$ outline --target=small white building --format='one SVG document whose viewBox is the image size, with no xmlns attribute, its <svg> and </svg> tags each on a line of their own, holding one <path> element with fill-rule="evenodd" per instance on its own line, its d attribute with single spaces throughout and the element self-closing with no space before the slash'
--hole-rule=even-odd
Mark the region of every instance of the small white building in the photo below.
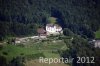
<svg viewBox="0 0 100 66">
<path fill-rule="evenodd" d="M 100 40 L 95 40 L 95 47 L 99 47 L 100 49 Z"/>
<path fill-rule="evenodd" d="M 21 43 L 20 38 L 16 38 L 15 41 L 16 44 Z"/>
<path fill-rule="evenodd" d="M 26 41 L 29 41 L 29 37 L 25 37 L 23 38 L 16 38 L 15 41 L 16 44 L 28 42 Z"/>
<path fill-rule="evenodd" d="M 63 33 L 62 27 L 57 24 L 47 24 L 46 27 L 46 31 L 47 35 L 52 35 L 50 34 L 54 35 L 58 35 Z"/>
<path fill-rule="evenodd" d="M 89 41 L 90 44 L 94 44 L 94 47 L 97 48 L 97 47 L 100 48 L 100 39 L 95 39 L 97 40 L 94 39 Z"/>
</svg>

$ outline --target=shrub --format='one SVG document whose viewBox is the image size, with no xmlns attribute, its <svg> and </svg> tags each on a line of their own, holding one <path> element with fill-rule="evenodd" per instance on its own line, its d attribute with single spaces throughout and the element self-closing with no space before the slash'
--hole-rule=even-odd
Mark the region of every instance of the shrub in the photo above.
<svg viewBox="0 0 100 66">
<path fill-rule="evenodd" d="M 3 52 L 2 51 L 3 55 L 8 55 L 8 53 L 7 52 Z"/>
<path fill-rule="evenodd" d="M 0 50 L 4 49 L 3 48 L 3 45 L 0 45 Z"/>
</svg>

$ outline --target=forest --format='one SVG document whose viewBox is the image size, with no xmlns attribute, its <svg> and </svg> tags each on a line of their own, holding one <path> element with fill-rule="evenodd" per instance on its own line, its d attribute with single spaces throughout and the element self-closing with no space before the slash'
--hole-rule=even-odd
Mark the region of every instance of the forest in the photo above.
<svg viewBox="0 0 100 66">
<path fill-rule="evenodd" d="M 47 18 L 52 17 L 53 17 L 57 18 L 57 22 L 64 28 L 67 28 L 76 34 L 80 35 L 85 38 L 95 38 L 95 36 L 94 32 L 98 30 L 100 25 L 100 1 L 98 0 L 0 0 L 0 40 L 3 40 L 9 36 L 21 36 L 36 35 L 37 33 L 36 31 L 38 27 L 45 27 L 45 25 L 47 22 Z"/>
</svg>

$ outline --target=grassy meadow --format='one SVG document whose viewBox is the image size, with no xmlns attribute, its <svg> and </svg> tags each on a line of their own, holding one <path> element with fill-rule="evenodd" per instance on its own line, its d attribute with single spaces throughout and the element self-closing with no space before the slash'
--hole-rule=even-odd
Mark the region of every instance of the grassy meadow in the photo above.
<svg viewBox="0 0 100 66">
<path fill-rule="evenodd" d="M 45 56 L 43 57 L 47 57 L 50 58 L 48 57 L 52 58 L 50 57 L 55 58 L 53 57 L 57 58 L 61 57 L 60 56 L 58 52 L 58 50 L 63 50 L 61 49 L 65 50 L 67 48 L 65 43 L 63 42 L 65 41 L 59 40 L 50 41 L 52 40 L 47 41 L 49 40 L 43 41 L 45 40 L 41 41 L 36 41 L 30 40 L 32 41 L 27 42 L 24 44 L 13 45 L 11 44 L 6 44 L 2 45 L 2 48 L 0 50 L 0 54 L 1 56 L 5 56 L 9 62 L 11 60 L 14 58 L 19 57 L 17 56 L 31 57 L 29 58 L 34 59 L 36 55 L 36 54 L 40 56 L 37 57 Z"/>
<path fill-rule="evenodd" d="M 99 30 L 95 32 L 95 37 L 98 39 L 100 39 L 100 28 Z"/>
</svg>

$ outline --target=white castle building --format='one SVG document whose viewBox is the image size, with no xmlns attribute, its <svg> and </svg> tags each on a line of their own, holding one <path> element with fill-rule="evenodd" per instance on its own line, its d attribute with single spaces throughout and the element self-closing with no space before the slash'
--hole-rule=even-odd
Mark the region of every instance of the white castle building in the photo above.
<svg viewBox="0 0 100 66">
<path fill-rule="evenodd" d="M 52 35 L 50 34 L 55 35 L 62 34 L 63 32 L 62 27 L 57 24 L 47 24 L 46 27 L 46 31 L 47 35 Z"/>
</svg>

